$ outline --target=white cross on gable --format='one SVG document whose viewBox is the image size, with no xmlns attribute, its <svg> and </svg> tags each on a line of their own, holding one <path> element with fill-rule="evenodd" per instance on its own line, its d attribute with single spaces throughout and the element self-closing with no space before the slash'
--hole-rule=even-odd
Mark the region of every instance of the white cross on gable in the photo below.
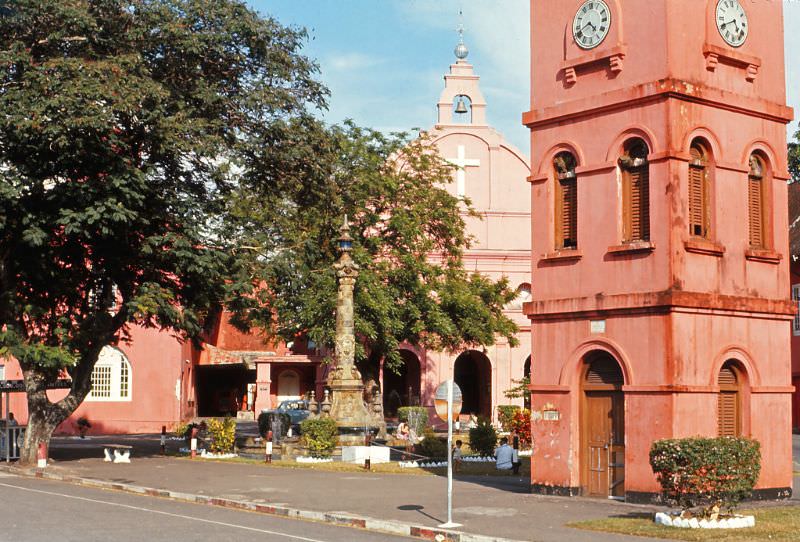
<svg viewBox="0 0 800 542">
<path fill-rule="evenodd" d="M 464 145 L 459 145 L 457 149 L 457 158 L 447 158 L 446 161 L 456 166 L 458 169 L 456 173 L 456 191 L 458 197 L 465 197 L 465 175 L 466 167 L 480 167 L 480 159 L 467 159 Z"/>
</svg>

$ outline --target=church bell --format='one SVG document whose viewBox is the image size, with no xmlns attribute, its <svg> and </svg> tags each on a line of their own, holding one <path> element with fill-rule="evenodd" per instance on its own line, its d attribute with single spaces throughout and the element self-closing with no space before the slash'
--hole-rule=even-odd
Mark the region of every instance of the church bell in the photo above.
<svg viewBox="0 0 800 542">
<path fill-rule="evenodd" d="M 462 114 L 468 113 L 468 110 L 464 101 L 463 95 L 462 97 L 459 97 L 455 110 L 455 113 Z"/>
</svg>

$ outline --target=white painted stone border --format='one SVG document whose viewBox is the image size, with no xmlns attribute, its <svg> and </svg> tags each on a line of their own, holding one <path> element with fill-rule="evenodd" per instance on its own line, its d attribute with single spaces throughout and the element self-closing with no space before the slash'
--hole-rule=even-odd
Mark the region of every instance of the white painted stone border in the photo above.
<svg viewBox="0 0 800 542">
<path fill-rule="evenodd" d="M 654 520 L 656 524 L 677 528 L 726 529 L 746 528 L 755 526 L 755 519 L 753 515 L 743 516 L 736 516 L 719 520 L 713 520 L 693 518 L 682 518 L 679 516 L 672 516 L 666 513 L 660 512 L 655 514 Z"/>
<path fill-rule="evenodd" d="M 296 462 L 301 463 L 332 463 L 334 458 L 322 458 L 307 456 L 299 456 L 296 458 Z"/>
</svg>

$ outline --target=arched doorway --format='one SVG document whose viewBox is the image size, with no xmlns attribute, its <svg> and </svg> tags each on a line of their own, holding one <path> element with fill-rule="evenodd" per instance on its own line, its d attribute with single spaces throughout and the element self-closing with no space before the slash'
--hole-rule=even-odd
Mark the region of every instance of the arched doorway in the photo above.
<svg viewBox="0 0 800 542">
<path fill-rule="evenodd" d="M 742 386 L 745 380 L 743 371 L 739 367 L 735 360 L 727 360 L 720 369 L 717 380 L 720 389 L 718 399 L 718 436 L 740 436 L 742 432 L 741 414 L 742 410 Z"/>
<path fill-rule="evenodd" d="M 470 350 L 459 355 L 455 362 L 454 371 L 454 380 L 461 390 L 462 394 L 462 414 L 475 414 L 480 416 L 491 417 L 491 409 L 492 401 L 491 392 L 492 388 L 491 373 L 491 363 L 486 355 L 480 352 Z"/>
<path fill-rule="evenodd" d="M 581 464 L 582 470 L 581 483 L 584 494 L 594 496 L 624 498 L 624 465 L 625 450 L 624 395 L 622 391 L 624 376 L 619 364 L 614 357 L 604 351 L 595 351 L 585 356 L 583 365 L 581 424 Z"/>
<path fill-rule="evenodd" d="M 279 403 L 285 400 L 298 399 L 300 396 L 300 378 L 296 370 L 288 369 L 283 371 L 278 375 L 277 398 Z"/>
<path fill-rule="evenodd" d="M 417 406 L 421 404 L 420 391 L 420 378 L 421 372 L 419 359 L 415 353 L 409 350 L 401 349 L 399 353 L 403 361 L 398 373 L 384 366 L 383 371 L 383 390 L 384 414 L 391 417 L 396 416 L 399 406 Z"/>
</svg>

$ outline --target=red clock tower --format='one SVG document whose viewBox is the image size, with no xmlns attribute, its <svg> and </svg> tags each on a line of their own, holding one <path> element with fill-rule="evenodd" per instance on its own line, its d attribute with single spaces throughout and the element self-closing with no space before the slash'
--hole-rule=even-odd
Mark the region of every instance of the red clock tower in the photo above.
<svg viewBox="0 0 800 542">
<path fill-rule="evenodd" d="M 782 2 L 761 0 L 531 0 L 532 69 L 531 110 L 522 118 L 531 131 L 533 300 L 524 308 L 532 323 L 533 490 L 559 494 L 585 494 L 645 501 L 660 491 L 647 458 L 653 440 L 691 436 L 742 435 L 760 440 L 763 459 L 757 494 L 764 496 L 790 496 L 792 479 L 790 416 L 791 395 L 789 343 L 793 306 L 789 300 L 785 129 L 793 114 L 785 104 Z"/>
</svg>

